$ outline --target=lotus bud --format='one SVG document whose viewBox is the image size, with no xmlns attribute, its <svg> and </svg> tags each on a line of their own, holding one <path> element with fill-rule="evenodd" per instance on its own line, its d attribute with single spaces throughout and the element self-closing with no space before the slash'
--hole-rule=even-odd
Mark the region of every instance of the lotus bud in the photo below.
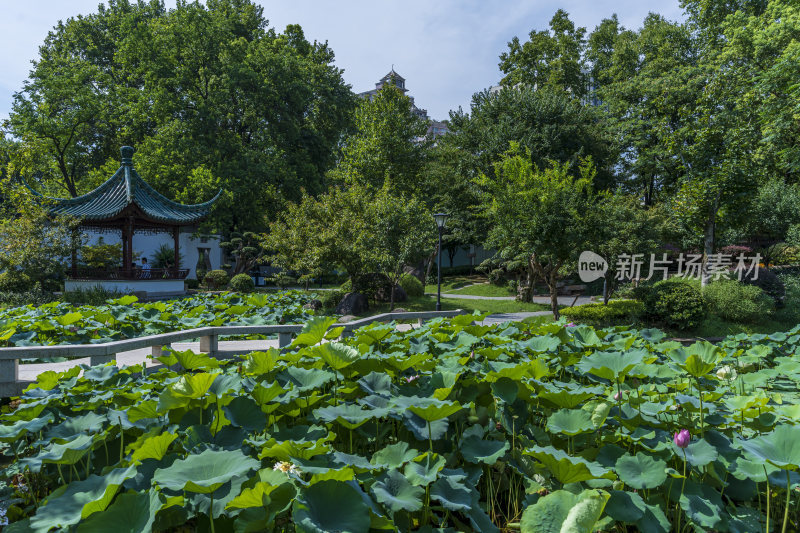
<svg viewBox="0 0 800 533">
<path fill-rule="evenodd" d="M 690 432 L 686 429 L 683 429 L 678 432 L 674 434 L 673 440 L 676 446 L 680 448 L 687 448 L 691 440 Z"/>
<path fill-rule="evenodd" d="M 614 400 L 619 401 L 621 398 L 622 397 L 620 392 L 616 392 L 614 396 Z"/>
</svg>

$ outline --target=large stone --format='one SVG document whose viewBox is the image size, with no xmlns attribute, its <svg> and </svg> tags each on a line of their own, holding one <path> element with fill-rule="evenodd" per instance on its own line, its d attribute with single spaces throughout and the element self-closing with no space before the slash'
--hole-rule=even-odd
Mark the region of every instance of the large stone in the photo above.
<svg viewBox="0 0 800 533">
<path fill-rule="evenodd" d="M 406 291 L 400 286 L 398 285 L 394 287 L 394 303 L 402 302 L 406 302 L 408 298 Z"/>
<path fill-rule="evenodd" d="M 335 310 L 336 313 L 342 315 L 357 315 L 369 310 L 369 306 L 367 297 L 364 294 L 355 292 L 350 292 L 345 295 L 337 306 Z"/>
</svg>

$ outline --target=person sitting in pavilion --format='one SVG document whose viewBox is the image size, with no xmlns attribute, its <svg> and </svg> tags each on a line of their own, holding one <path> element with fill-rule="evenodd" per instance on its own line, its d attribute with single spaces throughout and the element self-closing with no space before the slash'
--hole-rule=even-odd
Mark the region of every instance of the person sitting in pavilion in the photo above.
<svg viewBox="0 0 800 533">
<path fill-rule="evenodd" d="M 145 279 L 149 279 L 150 277 L 150 271 L 151 267 L 149 263 L 148 262 L 146 257 L 142 257 L 141 274 L 141 278 Z"/>
</svg>

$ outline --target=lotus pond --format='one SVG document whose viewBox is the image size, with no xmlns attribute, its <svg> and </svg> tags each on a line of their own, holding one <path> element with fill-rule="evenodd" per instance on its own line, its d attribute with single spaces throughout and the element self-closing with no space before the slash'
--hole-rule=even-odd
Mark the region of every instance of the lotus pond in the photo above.
<svg viewBox="0 0 800 533">
<path fill-rule="evenodd" d="M 230 325 L 261 325 L 305 322 L 313 314 L 302 308 L 314 295 L 300 291 L 285 291 L 277 293 L 238 294 L 234 293 L 200 294 L 192 297 L 149 303 L 139 303 L 135 296 L 124 296 L 100 306 L 75 306 L 58 302 L 37 306 L 24 306 L 0 310 L 0 341 L 6 346 L 19 346 L 98 343 L 207 326 Z"/>
<path fill-rule="evenodd" d="M 5 485 L 0 500 L 11 523 L 5 531 L 302 531 L 315 532 L 520 530 L 524 532 L 658 531 L 798 531 L 799 522 L 800 409 L 797 384 L 800 379 L 800 328 L 781 334 L 731 337 L 717 346 L 701 342 L 685 348 L 655 330 L 597 329 L 532 322 L 474 326 L 474 315 L 437 320 L 403 333 L 388 324 L 372 324 L 337 342 L 332 319 L 314 318 L 288 349 L 252 353 L 239 360 L 220 362 L 202 354 L 170 352 L 161 359 L 167 366 L 143 376 L 141 367 L 100 366 L 42 375 L 17 403 L 5 407 L 0 423 Z"/>
</svg>

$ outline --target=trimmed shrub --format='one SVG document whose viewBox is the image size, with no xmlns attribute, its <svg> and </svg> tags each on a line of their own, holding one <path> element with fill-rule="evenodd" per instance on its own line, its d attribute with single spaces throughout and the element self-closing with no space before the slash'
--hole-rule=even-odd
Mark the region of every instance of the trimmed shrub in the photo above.
<svg viewBox="0 0 800 533">
<path fill-rule="evenodd" d="M 319 299 L 324 309 L 334 309 L 341 301 L 346 293 L 345 291 L 339 290 L 328 290 L 326 291 L 319 291 Z"/>
<path fill-rule="evenodd" d="M 245 273 L 241 273 L 236 275 L 231 278 L 230 283 L 230 287 L 235 291 L 241 293 L 248 293 L 252 292 L 255 288 L 255 284 L 251 276 Z"/>
<path fill-rule="evenodd" d="M 711 283 L 704 288 L 703 295 L 708 303 L 711 311 L 724 319 L 736 322 L 751 323 L 757 322 L 763 317 L 771 312 L 773 308 L 773 300 L 757 286 L 745 284 L 732 280 L 720 280 Z"/>
<path fill-rule="evenodd" d="M 703 296 L 696 283 L 680 278 L 672 278 L 655 283 L 651 286 L 640 287 L 634 292 L 644 305 L 643 318 L 680 330 L 692 329 L 700 325 L 706 317 L 707 307 Z"/>
<path fill-rule="evenodd" d="M 408 297 L 419 297 L 424 296 L 424 287 L 418 278 L 409 274 L 404 274 L 399 281 L 399 285 L 404 290 Z"/>
<path fill-rule="evenodd" d="M 626 322 L 630 323 L 635 322 L 644 311 L 644 304 L 636 300 L 626 300 L 618 299 L 616 300 L 610 300 L 608 304 L 598 303 L 585 304 L 578 306 L 566 308 L 560 311 L 561 315 L 569 319 L 592 325 L 605 326 L 617 324 L 621 322 Z"/>
<path fill-rule="evenodd" d="M 205 286 L 208 290 L 221 290 L 227 286 L 230 280 L 229 275 L 223 270 L 210 270 L 205 276 L 203 281 Z"/>
</svg>

